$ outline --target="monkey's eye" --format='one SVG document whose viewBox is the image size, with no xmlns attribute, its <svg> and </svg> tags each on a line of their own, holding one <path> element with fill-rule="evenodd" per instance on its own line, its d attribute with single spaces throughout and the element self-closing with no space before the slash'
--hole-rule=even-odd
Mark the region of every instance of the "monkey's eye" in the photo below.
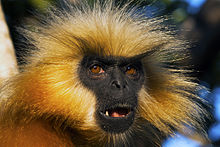
<svg viewBox="0 0 220 147">
<path fill-rule="evenodd" d="M 132 66 L 127 66 L 126 71 L 125 73 L 130 76 L 137 76 L 138 73 L 136 68 Z"/>
<path fill-rule="evenodd" d="M 100 74 L 105 72 L 102 68 L 101 66 L 97 65 L 93 65 L 90 67 L 90 71 L 94 74 Z"/>
</svg>

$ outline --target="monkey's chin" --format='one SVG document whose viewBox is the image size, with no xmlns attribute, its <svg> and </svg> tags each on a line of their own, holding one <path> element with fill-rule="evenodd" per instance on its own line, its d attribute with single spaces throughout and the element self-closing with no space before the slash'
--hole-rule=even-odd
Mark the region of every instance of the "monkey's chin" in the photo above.
<svg viewBox="0 0 220 147">
<path fill-rule="evenodd" d="M 116 106 L 108 109 L 102 110 L 97 111 L 97 118 L 98 122 L 103 130 L 110 133 L 122 133 L 128 130 L 133 123 L 135 114 L 134 108 L 127 106 L 122 107 L 118 106 Z"/>
</svg>

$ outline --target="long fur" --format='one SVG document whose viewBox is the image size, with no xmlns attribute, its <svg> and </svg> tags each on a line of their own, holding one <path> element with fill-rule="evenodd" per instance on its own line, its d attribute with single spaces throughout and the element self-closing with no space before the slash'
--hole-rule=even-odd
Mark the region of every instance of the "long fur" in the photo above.
<svg viewBox="0 0 220 147">
<path fill-rule="evenodd" d="M 135 8 L 130 9 L 128 4 L 121 8 L 115 7 L 112 0 L 101 4 L 98 2 L 92 7 L 83 2 L 74 7 L 66 2 L 65 8 L 59 9 L 52 7 L 47 17 L 43 17 L 37 26 L 22 30 L 28 42 L 26 48 L 34 47 L 34 49 L 29 57 L 27 57 L 28 64 L 21 68 L 21 72 L 11 79 L 1 88 L 0 99 L 1 105 L 0 110 L 0 146 L 35 146 L 78 146 L 82 145 L 87 146 L 135 146 L 139 141 L 140 143 L 151 142 L 153 146 L 159 146 L 160 140 L 160 136 L 166 136 L 172 134 L 174 130 L 182 130 L 186 125 L 197 128 L 202 128 L 201 124 L 202 120 L 200 116 L 206 114 L 199 104 L 200 98 L 195 94 L 200 87 L 197 83 L 192 82 L 192 78 L 187 76 L 186 70 L 173 67 L 176 61 L 178 62 L 186 57 L 186 43 L 182 40 L 177 39 L 175 32 L 167 30 L 162 24 L 165 18 L 147 18 L 138 14 Z M 96 103 L 96 99 L 93 92 L 83 86 L 79 79 L 79 74 L 78 70 L 81 59 L 88 54 L 93 54 L 103 56 L 114 56 L 131 57 L 144 54 L 143 63 L 146 75 L 146 81 L 139 93 L 139 99 L 136 117 L 134 123 L 128 131 L 120 134 L 112 134 L 105 132 L 99 128 L 93 115 L 95 111 Z"/>
</svg>

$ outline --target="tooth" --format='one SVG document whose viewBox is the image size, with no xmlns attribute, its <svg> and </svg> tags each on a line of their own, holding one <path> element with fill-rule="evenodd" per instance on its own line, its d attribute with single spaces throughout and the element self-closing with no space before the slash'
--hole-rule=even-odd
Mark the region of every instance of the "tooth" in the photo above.
<svg viewBox="0 0 220 147">
<path fill-rule="evenodd" d="M 109 116 L 109 112 L 107 111 L 105 112 L 106 116 Z"/>
</svg>

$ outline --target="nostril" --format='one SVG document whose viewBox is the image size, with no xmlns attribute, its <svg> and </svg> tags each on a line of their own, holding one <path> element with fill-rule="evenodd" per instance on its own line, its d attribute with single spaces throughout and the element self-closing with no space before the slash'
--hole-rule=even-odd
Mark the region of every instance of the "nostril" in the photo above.
<svg viewBox="0 0 220 147">
<path fill-rule="evenodd" d="M 121 84 L 117 81 L 113 81 L 112 84 L 113 87 L 120 89 L 121 88 Z"/>
</svg>

